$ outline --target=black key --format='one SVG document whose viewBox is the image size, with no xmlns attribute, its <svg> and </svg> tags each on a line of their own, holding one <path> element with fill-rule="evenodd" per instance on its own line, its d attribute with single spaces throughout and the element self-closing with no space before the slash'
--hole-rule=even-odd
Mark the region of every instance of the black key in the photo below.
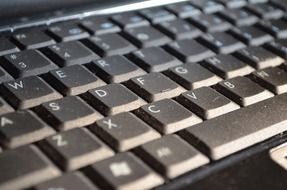
<svg viewBox="0 0 287 190">
<path fill-rule="evenodd" d="M 231 30 L 231 34 L 238 38 L 240 40 L 249 45 L 254 46 L 258 46 L 267 42 L 271 41 L 273 38 L 272 36 L 258 29 L 253 26 L 245 26 L 238 28 L 234 28 Z"/>
<path fill-rule="evenodd" d="M 111 33 L 112 34 L 107 34 L 90 38 L 89 40 L 85 40 L 84 43 L 90 48 L 97 53 L 102 56 L 108 56 L 117 55 L 126 54 L 132 51 L 136 50 L 136 47 L 132 45 L 132 44 L 122 37 L 120 35 Z"/>
<path fill-rule="evenodd" d="M 283 63 L 285 61 L 282 58 L 266 50 L 261 47 L 251 47 L 237 51 L 235 55 L 239 58 L 252 66 L 257 69 L 262 69 L 264 68 L 277 66 Z"/>
<path fill-rule="evenodd" d="M 190 126 L 201 122 L 202 120 L 185 108 L 178 103 L 173 100 L 168 99 L 165 99 L 145 105 L 136 111 L 137 116 L 139 117 L 157 130 L 161 133 L 163 134 L 167 134 L 174 133 Z"/>
<path fill-rule="evenodd" d="M 99 182 L 99 186 L 103 189 L 119 189 L 124 190 L 133 189 L 142 190 L 151 189 L 163 183 L 163 179 L 159 175 L 154 172 L 143 162 L 136 157 L 131 153 L 121 153 L 109 159 L 102 161 L 91 166 L 86 170 L 86 174 L 95 182 Z"/>
<path fill-rule="evenodd" d="M 40 48 L 51 45 L 55 44 L 56 42 L 43 32 L 39 30 L 33 30 L 28 32 L 22 33 L 18 33 L 12 37 L 14 41 L 20 48 L 25 49 L 33 49 Z"/>
<path fill-rule="evenodd" d="M 95 126 L 91 126 L 90 129 L 107 142 L 111 146 L 118 151 L 125 151 L 146 143 L 160 137 L 160 135 L 141 120 L 132 114 L 128 112 L 124 112 L 114 116 L 108 117 L 99 121 L 97 121 Z"/>
<path fill-rule="evenodd" d="M 126 30 L 125 35 L 126 33 L 127 38 L 137 45 L 137 46 L 141 47 L 160 46 L 165 44 L 171 41 L 168 37 L 164 35 L 160 32 L 154 28 L 149 26 L 144 26 L 146 27 L 140 27 Z"/>
<path fill-rule="evenodd" d="M 45 54 L 57 64 L 62 67 L 77 64 L 81 64 L 88 63 L 100 57 L 94 53 L 78 41 L 73 41 L 75 42 L 67 42 L 54 45 L 47 47 L 44 51 Z"/>
<path fill-rule="evenodd" d="M 239 106 L 231 101 L 227 98 L 216 91 L 209 87 L 204 87 L 194 90 L 185 92 L 180 96 L 175 99 L 178 101 L 187 108 L 199 116 L 204 119 L 210 119 L 222 115 L 240 108 Z"/>
<path fill-rule="evenodd" d="M 3 96 L 14 108 L 19 109 L 23 109 L 33 107 L 45 102 L 52 100 L 61 98 L 62 97 L 59 93 L 54 90 L 45 82 L 40 78 L 35 76 L 31 76 L 31 77 L 24 78 L 8 82 L 3 83 L 1 87 L 1 91 Z"/>
<path fill-rule="evenodd" d="M 260 27 L 264 30 L 265 30 L 272 35 L 277 38 L 287 38 L 287 21 L 281 20 L 271 20 L 267 21 L 262 21 L 259 23 L 259 27 Z"/>
<path fill-rule="evenodd" d="M 230 35 L 225 33 L 219 32 L 221 33 L 215 33 L 203 35 L 203 36 L 199 38 L 199 41 L 214 51 L 221 54 L 228 54 L 243 48 L 246 47 L 243 43 L 239 41 Z"/>
<path fill-rule="evenodd" d="M 221 79 L 200 65 L 195 63 L 188 63 L 181 66 L 179 66 L 169 69 L 166 73 L 171 79 L 175 81 L 182 86 L 187 89 L 191 89 L 198 88 L 204 86 L 210 86 L 215 84 L 222 80 Z"/>
<path fill-rule="evenodd" d="M 14 110 L 8 103 L 5 103 L 7 102 L 2 99 L 4 98 L 0 98 L 0 115 L 2 115 L 8 113 L 15 111 Z"/>
<path fill-rule="evenodd" d="M 188 38 L 195 38 L 199 36 L 202 32 L 197 28 L 190 24 L 186 21 L 177 19 L 178 20 L 167 21 L 169 22 L 163 22 L 158 25 L 159 29 L 166 34 L 172 38 L 178 40 Z"/>
<path fill-rule="evenodd" d="M 59 130 L 68 130 L 73 128 L 86 126 L 92 124 L 98 119 L 103 117 L 82 100 L 78 97 L 74 96 L 69 96 L 58 100 L 48 102 L 41 105 L 35 109 L 38 115 L 39 115 L 52 126 Z"/>
<path fill-rule="evenodd" d="M 85 31 L 79 27 L 73 24 L 63 24 L 61 25 L 51 26 L 48 30 L 47 32 L 58 41 L 63 41 L 63 42 L 75 40 L 81 39 L 89 37 L 89 36 L 88 32 Z"/>
<path fill-rule="evenodd" d="M 259 20 L 258 17 L 257 17 L 248 11 L 244 9 L 227 9 L 219 13 L 220 15 L 233 24 L 238 26 L 251 25 L 255 23 Z M 238 0 L 234 0 L 236 1 Z"/>
<path fill-rule="evenodd" d="M 284 12 L 280 9 L 273 5 L 268 3 L 261 3 L 259 4 L 249 5 L 247 8 L 254 13 L 262 18 L 267 19 L 277 19 L 283 16 L 284 14 Z"/>
<path fill-rule="evenodd" d="M 241 105 L 242 106 L 247 106 L 258 102 L 269 98 L 273 97 L 274 95 L 249 79 L 244 77 L 237 77 L 235 78 L 223 81 L 219 83 L 215 86 L 216 90 L 217 90 L 235 102 Z"/>
<path fill-rule="evenodd" d="M 127 86 L 140 96 L 146 100 L 150 102 L 166 98 L 171 98 L 177 96 L 184 91 L 184 89 L 171 80 L 160 73 L 149 73 L 151 74 L 144 75 L 141 77 L 133 78 L 127 82 Z"/>
<path fill-rule="evenodd" d="M 125 111 L 130 111 L 136 109 L 144 104 L 144 103 L 145 102 L 132 92 L 122 85 L 120 84 L 110 84 L 105 86 L 90 90 L 85 94 L 84 93 L 84 97 L 88 102 L 102 113 L 106 115 L 110 115 L 119 113 Z"/>
<path fill-rule="evenodd" d="M 277 54 L 282 57 L 282 58 L 287 59 L 287 40 L 277 40 L 266 44 L 266 48 L 271 51 Z"/>
<path fill-rule="evenodd" d="M 128 28 L 132 28 L 141 26 L 145 26 L 149 25 L 149 22 L 141 16 L 136 14 L 132 12 L 129 13 L 121 14 L 113 16 L 112 19 L 115 22 L 123 28 L 127 29 Z"/>
<path fill-rule="evenodd" d="M 204 46 L 200 44 L 194 40 L 190 39 L 185 39 L 187 40 L 182 40 L 169 44 L 166 46 L 166 50 L 175 56 L 179 59 L 184 62 L 198 62 L 215 55 L 215 53 L 208 49 Z"/>
<path fill-rule="evenodd" d="M 163 175 L 169 178 L 174 178 L 185 173 L 189 171 L 197 168 L 208 163 L 209 162 L 208 158 L 203 155 L 184 141 L 175 135 L 167 135 L 160 139 L 146 144 L 141 147 L 137 151 L 140 157 L 146 161 L 150 165 Z"/>
<path fill-rule="evenodd" d="M 6 54 L 8 54 L 15 53 L 20 51 L 18 47 L 16 46 L 6 38 L 2 37 L 0 39 L 0 56 L 2 56 Z"/>
<path fill-rule="evenodd" d="M 219 2 L 223 3 L 226 7 L 231 8 L 237 8 L 245 6 L 247 2 L 245 1 L 247 0 L 219 0 Z"/>
<path fill-rule="evenodd" d="M 20 148 L 8 151 L 4 153 L 0 154 L 0 170 L 5 172 L 0 172 L 0 189 L 6 190 L 17 189 L 22 189 L 27 188 L 60 175 L 60 171 L 54 167 L 54 165 L 34 146 L 26 146 Z"/>
<path fill-rule="evenodd" d="M 216 160 L 224 157 L 255 144 L 263 141 L 281 133 L 286 130 L 287 118 L 286 107 L 287 95 L 286 93 L 275 97 L 229 113 L 213 119 L 204 122 L 198 125 L 193 126 L 183 131 L 183 135 L 187 141 L 193 142 L 196 138 L 196 142 L 200 142 L 205 145 L 205 151 L 211 158 Z"/>
<path fill-rule="evenodd" d="M 6 147 L 9 148 L 13 148 L 32 143 L 43 139 L 55 133 L 53 129 L 48 126 L 42 121 L 33 113 L 30 111 L 26 111 L 22 110 L 24 111 L 19 111 L 3 115 L 0 117 L 1 125 L 0 133 L 1 135 L 1 144 Z"/>
<path fill-rule="evenodd" d="M 63 94 L 66 95 L 76 95 L 84 93 L 89 90 L 93 88 L 95 88 L 104 85 L 105 83 L 99 79 L 92 73 L 87 69 L 84 67 L 80 65 L 72 65 L 74 66 L 65 67 L 61 69 L 50 71 L 49 75 L 45 76 L 46 81 L 50 84 L 57 90 Z"/>
<path fill-rule="evenodd" d="M 188 3 L 175 3 L 177 4 L 172 4 L 167 6 L 167 9 L 171 11 L 179 17 L 183 18 L 187 18 L 193 16 L 201 14 L 201 12 L 200 10 L 196 8 L 192 5 Z"/>
<path fill-rule="evenodd" d="M 130 79 L 131 78 L 139 76 L 145 74 L 145 72 L 133 63 L 126 58 L 120 55 L 116 55 L 112 56 L 101 59 L 94 61 L 89 65 L 88 65 L 90 69 L 94 72 L 106 82 L 109 83 L 118 83 L 126 81 Z"/>
<path fill-rule="evenodd" d="M 51 190 L 55 189 L 55 187 L 59 190 L 80 190 L 78 189 L 85 190 L 98 190 L 98 188 L 87 179 L 84 175 L 79 172 L 74 172 L 76 173 L 71 173 L 65 174 L 65 175 L 55 179 L 42 183 L 36 186 L 33 190 Z"/>
<path fill-rule="evenodd" d="M 256 82 L 263 86 L 274 93 L 279 94 L 287 92 L 287 73 L 284 71 L 276 67 L 274 68 L 269 68 L 262 70 L 257 71 L 252 74 L 252 76 Z"/>
<path fill-rule="evenodd" d="M 219 76 L 225 79 L 230 78 L 232 78 L 238 76 L 242 76 L 247 75 L 254 71 L 254 69 L 250 66 L 247 64 L 236 58 L 231 55 L 217 55 L 217 56 L 210 58 L 206 59 L 202 65 L 207 67 L 210 70 L 215 73 Z"/>
<path fill-rule="evenodd" d="M 101 142 L 98 138 L 91 134 L 87 129 L 83 128 L 84 129 L 76 129 L 70 130 L 66 132 L 59 133 L 46 139 L 40 143 L 41 148 L 65 171 L 70 170 L 75 170 L 107 158 L 113 156 L 113 151 Z"/>
<path fill-rule="evenodd" d="M 203 12 L 208 13 L 214 13 L 220 11 L 224 9 L 223 5 L 215 1 L 211 0 L 195 0 L 197 1 L 192 1 L 192 4 L 201 9 Z"/>
<path fill-rule="evenodd" d="M 228 30 L 230 27 L 231 29 L 231 24 L 230 24 L 226 21 L 225 21 L 219 17 L 215 15 L 207 14 L 203 14 L 201 15 L 195 16 L 190 18 L 189 20 L 195 25 L 199 27 L 201 29 L 206 32 L 220 32 Z"/>
<path fill-rule="evenodd" d="M 139 12 L 143 15 L 143 16 L 147 18 L 148 20 L 154 24 L 155 24 L 166 21 L 172 20 L 176 18 L 176 16 L 167 10 L 166 10 L 162 8 L 152 8 L 148 9 L 145 9 Z"/>
<path fill-rule="evenodd" d="M 4 56 L 2 60 L 2 66 L 12 75 L 16 78 L 31 76 L 38 75 L 42 74 L 54 69 L 59 68 L 40 52 L 37 50 L 27 50 L 22 52 L 6 55 Z"/>
<path fill-rule="evenodd" d="M 181 62 L 177 59 L 162 49 L 158 47 L 149 47 L 151 48 L 147 48 L 136 51 L 132 53 L 131 58 L 137 65 L 141 67 L 145 70 L 149 72 L 160 72 L 165 70 L 171 67 L 176 66 L 181 64 Z"/>
<path fill-rule="evenodd" d="M 110 33 L 114 33 L 119 32 L 121 31 L 120 27 L 115 24 L 112 22 L 106 19 L 102 18 L 102 19 L 97 17 L 95 18 L 90 18 L 81 22 L 81 26 L 85 28 L 87 30 L 94 35 L 100 35 Z"/>
<path fill-rule="evenodd" d="M 6 72 L 1 66 L 0 69 L 0 83 L 6 82 L 14 79 L 11 75 Z"/>
<path fill-rule="evenodd" d="M 271 3 L 281 8 L 286 11 L 287 9 L 287 7 L 286 0 L 272 0 Z"/>
</svg>

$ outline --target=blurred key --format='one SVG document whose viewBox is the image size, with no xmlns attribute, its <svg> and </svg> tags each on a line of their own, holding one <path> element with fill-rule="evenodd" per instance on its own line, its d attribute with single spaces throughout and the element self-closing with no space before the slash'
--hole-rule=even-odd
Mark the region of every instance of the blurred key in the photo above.
<svg viewBox="0 0 287 190">
<path fill-rule="evenodd" d="M 249 5 L 248 8 L 250 10 L 262 18 L 267 19 L 277 19 L 284 15 L 284 12 L 280 9 L 273 5 L 268 3 L 261 3 L 259 4 Z"/>
<path fill-rule="evenodd" d="M 49 28 L 47 32 L 58 41 L 62 41 L 64 42 L 69 41 L 76 40 L 89 37 L 89 36 L 88 32 L 85 31 L 79 27 L 73 24 L 61 24 L 63 25 L 58 25 L 52 26 Z"/>
<path fill-rule="evenodd" d="M 91 18 L 84 20 L 80 23 L 80 25 L 94 35 L 101 35 L 109 33 L 114 33 L 119 32 L 121 31 L 120 27 L 115 24 L 112 22 L 104 18 L 100 18 L 96 17 L 97 18 Z"/>
<path fill-rule="evenodd" d="M 247 2 L 244 0 L 218 0 L 226 6 L 226 7 L 231 8 L 235 8 L 244 7 L 242 6 L 246 5 Z"/>
<path fill-rule="evenodd" d="M 1 115 L 12 112 L 15 110 L 2 98 L 0 98 L 0 115 Z"/>
<path fill-rule="evenodd" d="M 228 30 L 231 26 L 228 22 L 215 15 L 209 14 L 208 14 L 197 15 L 199 16 L 190 17 L 189 19 L 194 25 L 199 27 L 200 29 L 205 31 L 206 32 L 220 32 Z"/>
<path fill-rule="evenodd" d="M 6 72 L 1 66 L 0 69 L 0 83 L 6 82 L 14 79 L 8 72 L 7 74 L 7 70 Z"/>
<path fill-rule="evenodd" d="M 141 26 L 145 26 L 149 25 L 149 22 L 141 16 L 134 13 L 123 13 L 125 14 L 121 14 L 113 16 L 112 19 L 114 21 L 123 28 L 127 29 L 128 28 L 132 28 Z"/>
<path fill-rule="evenodd" d="M 214 13 L 220 11 L 224 9 L 223 5 L 215 1 L 211 0 L 195 0 L 197 1 L 192 1 L 192 4 L 197 7 L 201 9 L 203 12 L 208 13 Z"/>
<path fill-rule="evenodd" d="M 154 24 L 155 24 L 166 21 L 172 20 L 176 18 L 175 15 L 170 12 L 169 11 L 162 8 L 148 8 L 150 9 L 145 9 L 140 11 L 141 14 L 145 17 L 151 22 Z"/>
<path fill-rule="evenodd" d="M 178 17 L 182 18 L 186 18 L 197 15 L 201 14 L 201 11 L 192 5 L 188 3 L 175 3 L 177 4 L 172 4 L 167 6 L 167 10 L 168 9 L 178 16 Z"/>
<path fill-rule="evenodd" d="M 6 38 L 2 37 L 0 39 L 0 56 L 2 56 L 8 54 L 15 53 L 20 51 L 20 49 Z"/>
<path fill-rule="evenodd" d="M 265 30 L 269 33 L 277 38 L 287 38 L 287 21 L 281 20 L 271 20 L 269 21 L 261 21 L 258 26 Z"/>
<path fill-rule="evenodd" d="M 273 41 L 269 43 L 267 43 L 265 47 L 269 50 L 280 56 L 285 59 L 287 59 L 287 40 L 275 40 L 277 41 Z"/>
<path fill-rule="evenodd" d="M 227 9 L 219 13 L 222 16 L 227 20 L 233 24 L 238 26 L 251 25 L 255 23 L 259 20 L 255 15 L 244 9 Z M 234 0 L 236 1 L 238 0 Z"/>
</svg>

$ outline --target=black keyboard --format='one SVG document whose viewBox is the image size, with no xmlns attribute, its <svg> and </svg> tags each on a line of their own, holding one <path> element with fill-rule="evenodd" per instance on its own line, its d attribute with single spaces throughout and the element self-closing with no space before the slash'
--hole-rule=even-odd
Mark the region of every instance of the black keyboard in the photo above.
<svg viewBox="0 0 287 190">
<path fill-rule="evenodd" d="M 246 151 L 249 147 L 283 133 L 287 128 L 287 18 L 285 1 L 239 0 L 196 0 L 103 17 L 88 17 L 84 19 L 58 23 L 42 28 L 35 27 L 1 35 L 0 43 L 0 190 L 28 189 L 33 190 L 85 190 L 108 189 L 128 190 L 155 189 L 177 189 L 177 186 L 168 186 L 185 175 L 192 175 L 196 180 L 205 176 L 197 177 L 196 172 L 208 173 L 211 166 L 223 165 L 225 159 Z M 209 186 L 196 184 L 193 189 L 213 189 Z M 226 172 L 235 175 L 231 169 Z"/>
</svg>

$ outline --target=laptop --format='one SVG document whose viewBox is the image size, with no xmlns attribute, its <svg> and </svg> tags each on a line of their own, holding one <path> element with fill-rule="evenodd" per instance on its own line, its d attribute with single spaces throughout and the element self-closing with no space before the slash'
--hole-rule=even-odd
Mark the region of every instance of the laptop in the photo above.
<svg viewBox="0 0 287 190">
<path fill-rule="evenodd" d="M 0 2 L 0 184 L 0 190 L 166 190 L 282 190 L 287 188 L 287 14 L 287 0 L 75 0 L 11 0 Z"/>
</svg>

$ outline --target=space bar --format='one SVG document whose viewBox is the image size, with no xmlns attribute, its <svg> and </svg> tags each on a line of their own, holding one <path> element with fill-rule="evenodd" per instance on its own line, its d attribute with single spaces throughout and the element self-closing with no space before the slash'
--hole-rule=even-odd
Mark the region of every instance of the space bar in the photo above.
<svg viewBox="0 0 287 190">
<path fill-rule="evenodd" d="M 235 111 L 210 120 L 208 120 L 202 123 L 188 128 L 181 133 L 185 139 L 193 143 L 197 142 L 199 146 L 202 145 L 202 150 L 208 154 L 212 159 L 216 160 L 224 157 L 262 141 L 287 130 L 287 93 L 286 93 L 266 100 Z"/>
</svg>

